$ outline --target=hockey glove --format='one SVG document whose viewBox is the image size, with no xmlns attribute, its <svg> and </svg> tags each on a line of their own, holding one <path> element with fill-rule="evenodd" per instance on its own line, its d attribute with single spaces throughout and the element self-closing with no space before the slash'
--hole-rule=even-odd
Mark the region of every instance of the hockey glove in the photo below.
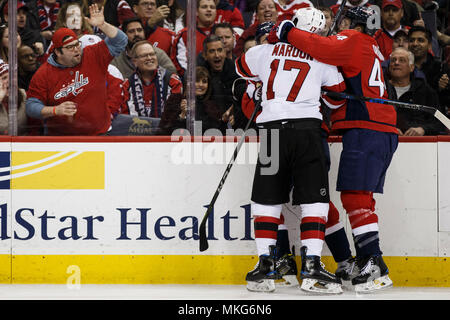
<svg viewBox="0 0 450 320">
<path fill-rule="evenodd" d="M 279 42 L 283 42 L 288 43 L 287 36 L 290 30 L 295 26 L 292 21 L 288 20 L 284 20 L 273 26 L 267 38 L 268 42 L 272 44 Z"/>
</svg>

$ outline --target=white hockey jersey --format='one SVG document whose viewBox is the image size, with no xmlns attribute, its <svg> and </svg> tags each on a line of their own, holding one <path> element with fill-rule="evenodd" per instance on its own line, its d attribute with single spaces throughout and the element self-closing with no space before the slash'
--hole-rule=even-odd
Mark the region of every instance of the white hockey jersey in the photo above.
<svg viewBox="0 0 450 320">
<path fill-rule="evenodd" d="M 336 67 L 319 62 L 307 54 L 289 44 L 283 43 L 265 44 L 253 47 L 236 60 L 236 71 L 242 77 L 248 80 L 262 82 L 261 112 L 257 118 L 256 123 L 263 123 L 271 121 L 304 118 L 316 118 L 322 120 L 320 108 L 321 89 L 341 92 L 345 89 L 344 79 Z M 335 109 L 342 104 L 335 104 L 328 99 L 323 101 L 330 107 Z"/>
</svg>

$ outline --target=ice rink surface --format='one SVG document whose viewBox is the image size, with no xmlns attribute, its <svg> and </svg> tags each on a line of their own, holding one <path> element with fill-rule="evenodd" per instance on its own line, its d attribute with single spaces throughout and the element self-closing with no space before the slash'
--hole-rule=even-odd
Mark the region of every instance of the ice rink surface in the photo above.
<svg viewBox="0 0 450 320">
<path fill-rule="evenodd" d="M 82 284 L 78 286 L 36 284 L 32 285 L 24 284 L 0 284 L 0 300 L 248 300 L 347 300 L 450 300 L 450 288 L 426 287 L 393 287 L 371 294 L 357 294 L 353 291 L 345 290 L 343 294 L 337 295 L 311 295 L 302 291 L 297 287 L 277 287 L 276 291 L 271 293 L 265 293 L 249 292 L 244 285 L 124 285 L 118 284 L 104 285 Z"/>
</svg>

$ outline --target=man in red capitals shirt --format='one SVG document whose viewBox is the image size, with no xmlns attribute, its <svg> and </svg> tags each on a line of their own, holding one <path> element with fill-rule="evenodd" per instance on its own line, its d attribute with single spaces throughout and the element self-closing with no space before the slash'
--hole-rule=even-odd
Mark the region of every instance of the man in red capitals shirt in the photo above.
<svg viewBox="0 0 450 320">
<path fill-rule="evenodd" d="M 398 135 L 396 127 L 396 109 L 392 106 L 354 100 L 348 100 L 347 105 L 334 111 L 331 118 L 333 130 L 338 130 L 343 135 L 342 144 L 343 148 L 340 159 L 336 190 L 341 192 L 342 205 L 348 214 L 354 238 L 357 263 L 359 274 L 351 280 L 357 292 L 370 292 L 392 286 L 392 282 L 388 275 L 389 271 L 383 260 L 379 242 L 379 232 L 378 217 L 375 213 L 375 201 L 372 193 L 382 193 L 387 170 L 398 145 Z M 324 37 L 296 29 L 291 21 L 283 21 L 271 30 L 268 39 L 271 43 L 279 41 L 287 42 L 322 62 L 338 66 L 345 79 L 348 92 L 354 95 L 377 98 L 387 98 L 381 63 L 384 59 L 376 42 L 371 35 L 377 29 L 375 12 L 366 7 L 355 7 L 347 10 L 345 14 L 351 21 L 351 30 L 345 30 L 333 36 Z"/>
<path fill-rule="evenodd" d="M 44 120 L 48 135 L 99 135 L 107 133 L 111 124 L 111 115 L 106 103 L 107 99 L 106 83 L 108 65 L 114 57 L 124 50 L 127 43 L 127 36 L 116 27 L 104 21 L 103 9 L 99 10 L 96 4 L 89 6 L 90 15 L 89 24 L 97 27 L 106 35 L 106 39 L 94 45 L 81 49 L 81 44 L 76 35 L 71 29 L 61 28 L 55 32 L 52 39 L 55 49 L 44 64 L 38 69 L 31 80 L 27 94 L 26 108 L 28 116 Z"/>
</svg>

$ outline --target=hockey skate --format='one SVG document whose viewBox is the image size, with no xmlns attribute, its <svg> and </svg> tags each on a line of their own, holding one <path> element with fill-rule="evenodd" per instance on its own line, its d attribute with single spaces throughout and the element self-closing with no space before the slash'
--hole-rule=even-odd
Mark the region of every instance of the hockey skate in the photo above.
<svg viewBox="0 0 450 320">
<path fill-rule="evenodd" d="M 269 256 L 265 255 L 260 255 L 258 263 L 253 270 L 248 273 L 246 277 L 247 284 L 247 288 L 249 291 L 264 292 L 271 292 L 275 290 L 275 281 L 281 278 L 277 271 L 275 267 L 275 261 L 273 253 L 273 249 L 271 247 L 271 253 Z"/>
<path fill-rule="evenodd" d="M 277 273 L 281 276 L 283 280 L 276 282 L 276 285 L 286 287 L 298 286 L 299 284 L 297 277 L 298 272 L 294 254 L 285 254 L 279 259 L 275 262 Z"/>
<path fill-rule="evenodd" d="M 341 279 L 342 283 L 342 287 L 349 290 L 352 289 L 352 285 L 351 280 L 359 274 L 359 270 L 356 259 L 352 257 L 345 260 L 337 263 L 337 268 L 335 272 L 336 276 Z"/>
<path fill-rule="evenodd" d="M 304 291 L 319 294 L 341 294 L 343 291 L 341 287 L 341 281 L 336 275 L 331 273 L 324 269 L 324 265 L 321 261 L 319 256 L 306 256 L 306 247 L 301 247 L 301 257 L 302 261 L 301 276 L 302 281 L 301 288 Z"/>
<path fill-rule="evenodd" d="M 355 291 L 358 293 L 369 293 L 374 292 L 378 290 L 384 289 L 392 286 L 393 284 L 392 280 L 388 277 L 388 269 L 381 255 L 374 255 L 358 261 L 359 268 L 360 270 L 358 275 L 352 279 L 352 283 L 355 287 Z"/>
</svg>

